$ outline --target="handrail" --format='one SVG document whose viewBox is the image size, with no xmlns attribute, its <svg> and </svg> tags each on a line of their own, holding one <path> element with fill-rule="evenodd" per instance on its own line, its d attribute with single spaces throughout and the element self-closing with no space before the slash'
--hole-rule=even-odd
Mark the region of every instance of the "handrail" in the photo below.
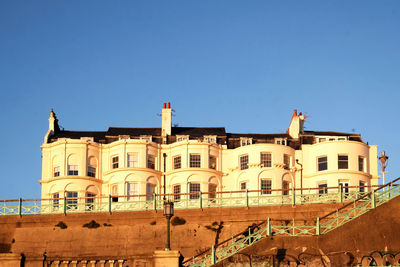
<svg viewBox="0 0 400 267">
<path fill-rule="evenodd" d="M 349 213 L 351 211 L 355 212 L 357 207 L 356 204 L 357 203 L 364 199 L 375 199 L 371 196 L 377 191 L 386 187 L 392 186 L 399 187 L 399 184 L 393 184 L 400 180 L 400 176 L 399 178 L 380 186 L 375 190 L 364 195 L 336 210 L 327 214 L 320 218 L 317 218 L 317 223 L 315 231 L 315 234 L 320 235 L 320 222 L 322 219 L 326 219 L 336 213 L 336 218 L 339 219 L 339 211 L 345 210 L 350 206 L 354 205 L 353 209 L 345 212 Z M 260 226 L 267 224 L 267 222 L 262 222 L 248 227 L 248 231 L 252 226 L 253 232 L 252 237 L 250 237 L 250 232 L 246 232 L 246 230 L 235 235 L 230 238 L 216 244 L 210 249 L 208 249 L 184 261 L 183 264 L 189 264 L 192 260 L 195 265 L 195 259 L 200 258 L 200 260 L 206 259 L 203 254 L 209 253 L 211 249 L 212 254 L 211 256 L 215 257 L 215 251 L 217 248 L 230 241 L 232 241 L 239 236 L 243 235 L 248 236 L 241 239 L 243 244 L 243 240 L 247 238 L 249 247 L 251 238 L 254 238 L 254 231 L 257 227 L 259 229 L 256 233 L 266 229 L 264 228 L 260 229 Z M 268 218 L 268 223 L 267 227 L 271 227 L 270 220 Z M 294 218 L 293 221 L 293 233 L 296 226 L 294 224 Z M 216 257 L 210 261 L 215 264 Z M 275 220 L 278 221 L 288 221 L 286 220 Z M 347 219 L 350 220 L 358 216 Z M 370 210 L 371 209 L 376 207 L 371 206 Z M 389 194 L 389 198 L 390 200 L 390 191 Z M 382 192 L 388 192 L 387 190 Z M 391 197 L 394 197 L 393 193 Z M 239 239 L 236 243 L 240 241 Z M 203 264 L 199 266 L 204 266 Z M 336 226 L 339 227 L 339 224 Z"/>
<path fill-rule="evenodd" d="M 227 191 L 205 192 L 179 193 L 173 194 L 175 193 L 157 194 L 157 197 L 168 197 L 172 198 L 175 196 L 191 196 L 189 195 L 198 196 L 199 194 L 208 195 L 213 194 L 217 195 L 228 194 L 234 194 L 245 193 L 246 190 L 239 190 L 237 191 Z M 275 192 L 289 192 L 292 190 L 298 191 L 303 190 L 303 191 L 318 190 L 322 189 L 317 187 L 315 188 L 303 188 L 281 189 L 247 190 L 248 193 L 254 193 Z M 344 189 L 348 188 L 349 189 L 356 189 L 365 188 L 363 189 L 377 187 L 380 185 L 371 185 L 369 186 L 354 186 L 332 187 L 326 187 L 323 189 L 336 189 L 340 190 L 340 188 Z M 112 197 L 126 198 L 129 197 L 153 197 L 153 194 L 145 194 L 123 195 L 115 195 L 111 194 Z M 26 199 L 22 199 L 22 201 L 41 201 L 58 200 L 56 199 L 63 200 L 63 196 L 58 198 L 48 198 Z M 103 195 L 91 197 L 71 197 L 68 199 L 82 199 L 93 198 L 100 199 L 104 198 L 105 199 L 110 196 L 104 194 Z M 0 200 L 0 202 L 13 202 L 21 200 L 19 199 L 8 199 L 4 200 Z M 393 180 L 391 183 L 400 179 Z M 383 186 L 380 186 L 377 190 Z M 306 194 L 303 193 L 303 195 L 308 195 Z"/>
</svg>

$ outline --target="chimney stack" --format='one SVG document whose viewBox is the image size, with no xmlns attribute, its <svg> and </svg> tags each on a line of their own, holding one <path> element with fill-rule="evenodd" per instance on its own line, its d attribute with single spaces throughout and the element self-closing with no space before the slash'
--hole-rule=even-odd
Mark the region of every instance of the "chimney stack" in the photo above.
<svg viewBox="0 0 400 267">
<path fill-rule="evenodd" d="M 170 102 L 168 102 L 168 106 L 166 108 L 166 103 L 163 104 L 162 115 L 162 137 L 164 137 L 164 139 L 167 135 L 171 135 L 172 121 L 172 114 Z"/>
</svg>

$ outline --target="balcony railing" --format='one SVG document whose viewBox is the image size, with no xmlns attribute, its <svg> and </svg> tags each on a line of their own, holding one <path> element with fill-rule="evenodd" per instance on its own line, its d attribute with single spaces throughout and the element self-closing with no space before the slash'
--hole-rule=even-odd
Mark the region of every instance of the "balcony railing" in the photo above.
<svg viewBox="0 0 400 267">
<path fill-rule="evenodd" d="M 277 189 L 236 191 L 214 192 L 206 192 L 171 194 L 131 195 L 84 197 L 67 198 L 33 199 L 28 199 L 0 200 L 0 215 L 30 215 L 105 212 L 145 211 L 152 210 L 162 210 L 164 200 L 173 200 L 175 209 L 192 209 L 215 208 L 244 207 L 256 207 L 276 205 L 298 205 L 322 203 L 343 203 L 350 202 L 369 193 L 360 191 L 366 190 L 371 191 L 373 187 L 362 187 L 350 186 L 348 187 L 333 187 L 325 188 L 321 193 L 321 188 L 309 188 L 285 190 Z"/>
</svg>

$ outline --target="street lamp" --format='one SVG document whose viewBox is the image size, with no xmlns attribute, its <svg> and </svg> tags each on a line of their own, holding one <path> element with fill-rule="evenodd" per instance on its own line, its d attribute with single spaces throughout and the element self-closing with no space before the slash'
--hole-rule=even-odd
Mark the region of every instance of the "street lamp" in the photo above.
<svg viewBox="0 0 400 267">
<path fill-rule="evenodd" d="M 385 183 L 385 172 L 386 174 L 385 170 L 388 164 L 388 159 L 389 157 L 385 155 L 385 151 L 382 151 L 381 154 L 382 155 L 378 158 L 380 162 L 380 165 L 382 169 L 382 176 L 383 186 Z"/>
<path fill-rule="evenodd" d="M 167 221 L 167 234 L 165 251 L 169 251 L 171 250 L 170 245 L 170 220 L 172 216 L 173 218 L 174 212 L 174 203 L 170 201 L 166 201 L 164 202 L 164 206 L 163 215 L 166 217 Z"/>
</svg>

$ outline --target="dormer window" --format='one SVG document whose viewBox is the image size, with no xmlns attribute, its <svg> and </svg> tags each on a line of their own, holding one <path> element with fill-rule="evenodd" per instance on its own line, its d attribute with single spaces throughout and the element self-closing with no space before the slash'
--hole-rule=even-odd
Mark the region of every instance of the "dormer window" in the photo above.
<svg viewBox="0 0 400 267">
<path fill-rule="evenodd" d="M 215 144 L 216 142 L 216 136 L 214 135 L 205 135 L 203 140 L 208 143 Z"/>
<path fill-rule="evenodd" d="M 252 143 L 252 138 L 241 137 L 240 140 L 241 147 L 242 146 L 251 145 Z"/>
<path fill-rule="evenodd" d="M 189 136 L 187 135 L 177 135 L 176 137 L 176 141 L 179 142 L 183 141 L 187 141 L 189 140 Z"/>
<path fill-rule="evenodd" d="M 287 145 L 287 140 L 284 138 L 275 138 L 275 144 L 282 145 Z"/>
<path fill-rule="evenodd" d="M 316 136 L 317 143 L 319 143 L 331 141 L 345 141 L 349 139 L 345 136 L 337 137 L 339 136 Z"/>
<path fill-rule="evenodd" d="M 147 142 L 152 142 L 152 136 L 148 135 L 142 135 L 141 137 L 140 135 L 140 140 L 145 140 Z"/>
</svg>

